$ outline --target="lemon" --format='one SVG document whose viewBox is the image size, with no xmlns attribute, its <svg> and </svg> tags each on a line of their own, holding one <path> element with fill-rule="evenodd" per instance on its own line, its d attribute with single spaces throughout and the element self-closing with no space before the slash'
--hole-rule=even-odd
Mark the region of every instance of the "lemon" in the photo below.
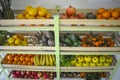
<svg viewBox="0 0 120 80">
<path fill-rule="evenodd" d="M 25 38 L 24 37 L 24 41 L 27 41 L 29 39 Z"/>
<path fill-rule="evenodd" d="M 10 44 L 10 46 L 17 46 L 14 44 Z"/>
<path fill-rule="evenodd" d="M 24 14 L 19 14 L 15 17 L 18 19 L 24 19 L 24 17 L 25 19 Z"/>
<path fill-rule="evenodd" d="M 35 8 L 30 8 L 28 12 L 29 15 L 33 16 L 37 15 L 37 9 Z"/>
<path fill-rule="evenodd" d="M 27 46 L 28 44 L 28 42 L 27 41 L 23 41 L 22 44 L 23 46 Z"/>
<path fill-rule="evenodd" d="M 39 8 L 38 13 L 39 16 L 44 17 L 47 13 L 47 9 L 45 8 L 41 8 L 43 7 Z"/>
<path fill-rule="evenodd" d="M 32 6 L 28 5 L 27 7 L 26 5 L 25 12 L 27 12 L 32 8 L 34 8 Z"/>
<path fill-rule="evenodd" d="M 20 44 L 21 40 L 20 39 L 16 39 L 15 41 L 15 45 L 16 45 Z"/>
<path fill-rule="evenodd" d="M 5 46 L 9 46 L 9 44 L 4 44 Z"/>
<path fill-rule="evenodd" d="M 11 37 L 10 38 L 9 37 L 7 41 L 8 43 L 9 44 L 14 44 L 15 40 L 15 39 Z"/>
</svg>

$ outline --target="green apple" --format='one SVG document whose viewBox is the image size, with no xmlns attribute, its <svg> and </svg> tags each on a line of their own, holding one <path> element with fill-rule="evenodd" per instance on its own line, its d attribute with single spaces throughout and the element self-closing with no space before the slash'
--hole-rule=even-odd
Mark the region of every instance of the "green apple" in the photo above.
<svg viewBox="0 0 120 80">
<path fill-rule="evenodd" d="M 106 58 L 106 62 L 112 63 L 112 60 L 113 62 L 112 56 L 107 56 Z"/>
<path fill-rule="evenodd" d="M 80 56 L 77 58 L 79 62 L 83 62 L 84 61 L 84 57 L 82 56 Z"/>
<path fill-rule="evenodd" d="M 76 60 L 77 59 L 75 59 L 71 61 L 71 65 L 74 66 L 75 66 Z"/>
<path fill-rule="evenodd" d="M 88 67 L 90 65 L 89 62 L 83 62 L 83 66 L 86 67 Z"/>
<path fill-rule="evenodd" d="M 108 62 L 104 62 L 103 65 L 106 66 L 110 66 L 110 63 Z"/>
<path fill-rule="evenodd" d="M 79 67 L 83 65 L 81 62 L 77 62 L 76 61 L 75 66 Z"/>
<path fill-rule="evenodd" d="M 101 62 L 96 63 L 97 66 L 103 66 L 103 63 Z"/>
<path fill-rule="evenodd" d="M 104 56 L 100 56 L 99 60 L 101 61 L 99 62 L 105 62 L 106 61 L 106 57 Z"/>
<path fill-rule="evenodd" d="M 84 58 L 85 62 L 91 62 L 91 56 L 89 55 L 85 55 Z"/>
<path fill-rule="evenodd" d="M 97 65 L 95 64 L 97 63 L 90 62 L 90 66 L 92 66 L 92 67 Z"/>
<path fill-rule="evenodd" d="M 93 56 L 92 58 L 92 62 L 97 63 L 98 63 L 99 60 L 97 56 Z"/>
</svg>

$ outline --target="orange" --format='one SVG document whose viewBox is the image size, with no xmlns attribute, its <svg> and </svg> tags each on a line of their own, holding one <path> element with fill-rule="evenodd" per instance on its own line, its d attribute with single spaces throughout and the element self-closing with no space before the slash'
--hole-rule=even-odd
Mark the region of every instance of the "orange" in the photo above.
<svg viewBox="0 0 120 80">
<path fill-rule="evenodd" d="M 102 15 L 98 14 L 97 14 L 96 18 L 98 19 L 102 19 Z"/>
<path fill-rule="evenodd" d="M 5 64 L 9 61 L 6 60 L 3 60 L 2 63 Z"/>
<path fill-rule="evenodd" d="M 12 64 L 12 61 L 7 61 L 8 64 Z"/>
<path fill-rule="evenodd" d="M 116 11 L 113 11 L 112 14 L 113 19 L 114 18 L 118 18 L 120 14 Z"/>
<path fill-rule="evenodd" d="M 119 12 L 120 12 L 120 8 L 117 7 L 112 10 Z"/>
<path fill-rule="evenodd" d="M 28 55 L 26 54 L 21 54 L 25 57 Z"/>
<path fill-rule="evenodd" d="M 21 54 L 17 54 L 19 57 L 23 55 Z"/>
<path fill-rule="evenodd" d="M 120 20 L 120 16 L 119 18 L 116 19 L 119 20 Z"/>
<path fill-rule="evenodd" d="M 108 19 L 110 20 L 114 20 L 116 19 L 112 17 L 110 18 Z"/>
<path fill-rule="evenodd" d="M 13 64 L 17 64 L 16 60 L 15 62 L 14 60 Z"/>
<path fill-rule="evenodd" d="M 12 55 L 9 55 L 7 56 L 8 60 L 13 61 L 13 59 Z"/>
<path fill-rule="evenodd" d="M 35 56 L 31 57 L 31 62 L 34 63 L 34 57 Z"/>
<path fill-rule="evenodd" d="M 107 11 L 111 13 L 113 12 L 113 9 L 108 9 Z"/>
<path fill-rule="evenodd" d="M 33 63 L 32 62 L 28 62 L 28 65 L 33 65 Z"/>
<path fill-rule="evenodd" d="M 17 64 L 20 65 L 23 63 L 20 61 L 18 61 Z"/>
<path fill-rule="evenodd" d="M 98 14 L 99 12 L 100 14 L 106 11 L 105 8 L 99 8 L 98 10 Z"/>
<path fill-rule="evenodd" d="M 30 61 L 30 57 L 28 56 L 26 56 L 25 59 L 26 61 Z"/>
<path fill-rule="evenodd" d="M 27 61 L 23 61 L 22 63 L 23 65 L 27 65 L 29 63 Z"/>
<path fill-rule="evenodd" d="M 102 13 L 102 17 L 106 19 L 110 18 L 111 14 L 107 11 L 106 11 Z"/>
<path fill-rule="evenodd" d="M 24 61 L 25 59 L 25 57 L 24 56 L 20 56 L 20 61 Z"/>
<path fill-rule="evenodd" d="M 18 62 L 20 60 L 19 57 L 20 56 L 15 56 L 14 59 L 14 61 Z"/>
</svg>

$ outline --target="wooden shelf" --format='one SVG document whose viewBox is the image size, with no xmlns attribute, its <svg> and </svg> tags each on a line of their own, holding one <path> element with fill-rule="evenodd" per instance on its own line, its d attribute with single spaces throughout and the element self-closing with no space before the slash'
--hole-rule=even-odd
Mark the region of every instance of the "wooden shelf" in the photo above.
<svg viewBox="0 0 120 80">
<path fill-rule="evenodd" d="M 34 66 L 22 65 L 18 65 L 6 64 L 2 64 L 3 67 L 10 70 L 23 70 L 36 71 L 54 71 L 52 72 L 56 71 L 56 66 Z"/>
</svg>

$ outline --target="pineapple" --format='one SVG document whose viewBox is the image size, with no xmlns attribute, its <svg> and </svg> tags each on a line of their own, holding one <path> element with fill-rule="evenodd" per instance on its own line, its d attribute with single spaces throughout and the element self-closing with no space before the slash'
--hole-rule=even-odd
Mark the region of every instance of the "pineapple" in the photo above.
<svg viewBox="0 0 120 80">
<path fill-rule="evenodd" d="M 15 18 L 14 15 L 14 11 L 10 8 L 11 4 L 11 0 L 0 0 L 0 3 L 2 7 L 2 12 L 4 20 L 5 19 L 14 19 Z"/>
</svg>

